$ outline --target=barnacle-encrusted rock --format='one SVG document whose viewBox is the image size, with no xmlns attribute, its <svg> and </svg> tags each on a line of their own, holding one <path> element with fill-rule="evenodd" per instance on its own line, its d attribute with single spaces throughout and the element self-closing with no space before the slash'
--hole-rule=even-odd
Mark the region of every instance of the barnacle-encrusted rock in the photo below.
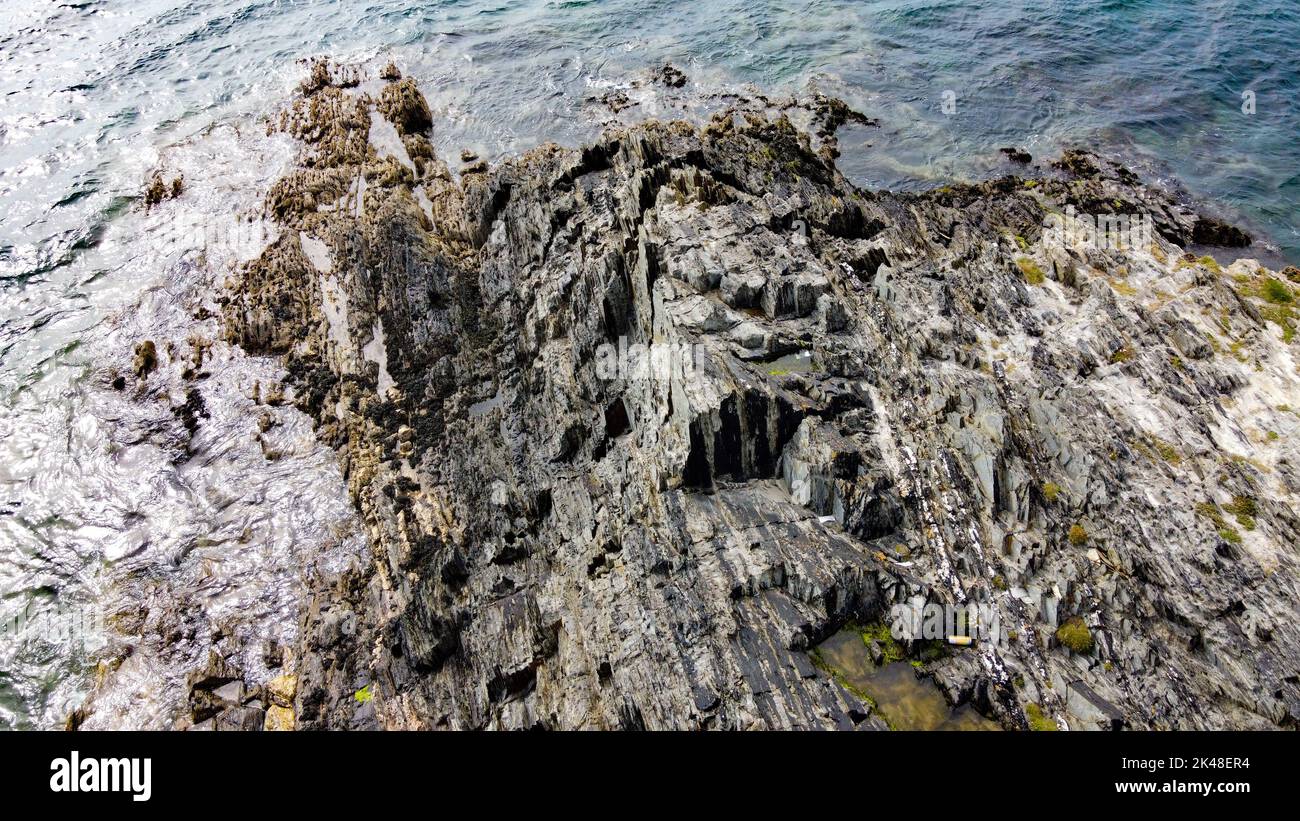
<svg viewBox="0 0 1300 821">
<path fill-rule="evenodd" d="M 411 78 L 391 83 L 384 88 L 378 103 L 378 109 L 404 133 L 413 134 L 421 133 L 432 126 L 432 115 L 425 99 Z"/>
<path fill-rule="evenodd" d="M 370 564 L 314 590 L 297 653 L 296 727 L 810 728 L 883 726 L 870 708 L 812 664 L 807 650 L 851 619 L 877 622 L 891 605 L 913 599 L 992 606 L 1008 641 L 981 641 L 926 666 L 946 692 L 1009 726 L 1244 727 L 1292 726 L 1299 712 L 1295 518 L 1297 362 L 1279 315 L 1245 283 L 1263 274 L 1247 260 L 1219 272 L 1178 247 L 1207 237 L 1207 221 L 1100 156 L 1072 151 L 1037 181 L 1010 177 L 905 196 L 855 189 L 832 164 L 834 128 L 856 116 L 824 96 L 799 105 L 817 134 L 792 125 L 795 108 L 741 101 L 705 126 L 653 121 L 609 131 L 586 148 L 549 146 L 454 178 L 432 150 L 410 151 L 434 119 L 411 79 L 392 82 L 375 99 L 316 76 L 279 125 L 304 140 L 302 161 L 267 200 L 284 233 L 230 290 L 225 317 L 232 340 L 286 357 L 299 401 L 336 448 L 372 539 Z M 1053 243 L 1043 227 L 1061 213 L 1149 216 L 1154 231 L 1143 246 Z M 1232 542 L 1197 507 L 1252 499 L 1251 524 Z M 1062 625 L 1079 640 L 1073 653 L 1053 639 Z"/>
</svg>

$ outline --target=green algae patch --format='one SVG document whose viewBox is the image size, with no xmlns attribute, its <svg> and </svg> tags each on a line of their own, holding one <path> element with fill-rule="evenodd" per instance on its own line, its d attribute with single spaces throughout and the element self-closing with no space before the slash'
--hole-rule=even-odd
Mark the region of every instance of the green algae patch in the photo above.
<svg viewBox="0 0 1300 821">
<path fill-rule="evenodd" d="M 882 641 L 881 626 L 873 625 L 868 627 L 850 626 L 831 636 L 810 652 L 812 663 L 845 689 L 872 707 L 892 730 L 1001 730 L 998 724 L 982 716 L 968 704 L 953 708 L 933 680 L 920 675 L 917 665 L 946 654 L 946 649 L 941 642 L 919 642 L 913 645 L 912 658 L 876 663 L 868 646 L 870 641 Z"/>
</svg>

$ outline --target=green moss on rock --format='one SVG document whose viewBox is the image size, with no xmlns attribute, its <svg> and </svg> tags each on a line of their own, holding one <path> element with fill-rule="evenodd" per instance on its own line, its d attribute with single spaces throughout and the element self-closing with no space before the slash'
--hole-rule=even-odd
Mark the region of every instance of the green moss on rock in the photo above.
<svg viewBox="0 0 1300 821">
<path fill-rule="evenodd" d="M 1080 617 L 1074 616 L 1058 627 L 1056 634 L 1057 640 L 1064 646 L 1076 653 L 1085 654 L 1090 653 L 1094 647 L 1094 640 L 1089 629 Z"/>
<path fill-rule="evenodd" d="M 1242 540 L 1240 533 L 1228 523 L 1218 505 L 1212 502 L 1206 502 L 1195 505 L 1195 513 L 1209 520 L 1215 527 L 1218 535 L 1225 541 L 1235 544 L 1240 544 Z M 1253 502 L 1245 497 L 1237 497 L 1251 504 L 1242 505 L 1240 509 L 1254 511 L 1255 509 Z M 1249 523 L 1249 529 L 1253 529 L 1254 521 L 1250 514 L 1245 518 Z M 1233 509 L 1236 505 L 1236 499 L 1233 505 L 1225 506 Z M 1229 512 L 1237 512 L 1230 508 Z"/>
<path fill-rule="evenodd" d="M 1110 358 L 1110 363 L 1115 364 L 1126 363 L 1130 361 L 1134 358 L 1135 354 L 1134 350 L 1129 346 L 1126 345 L 1113 352 Z"/>
<path fill-rule="evenodd" d="M 1016 265 L 1020 270 L 1026 282 L 1032 285 L 1040 285 L 1044 283 L 1046 277 L 1041 268 L 1033 261 L 1026 257 L 1019 257 L 1016 261 Z"/>
<path fill-rule="evenodd" d="M 1242 495 L 1236 495 L 1231 503 L 1224 505 L 1223 509 L 1234 516 L 1238 524 L 1247 531 L 1253 531 L 1256 526 L 1255 517 L 1258 513 L 1258 506 L 1253 498 Z"/>
<path fill-rule="evenodd" d="M 1289 287 L 1279 280 L 1269 277 L 1263 283 L 1261 287 L 1261 296 L 1269 302 L 1276 304 L 1292 304 L 1295 300 L 1294 295 Z"/>
<path fill-rule="evenodd" d="M 882 649 L 884 663 L 890 663 L 904 660 L 907 656 L 906 650 L 892 635 L 889 625 L 884 623 L 879 623 L 859 628 L 863 641 L 868 647 L 874 642 L 878 643 Z"/>
<path fill-rule="evenodd" d="M 1035 703 L 1031 703 L 1025 706 L 1025 714 L 1031 731 L 1055 731 L 1059 730 L 1058 726 L 1050 717 L 1046 716 L 1039 705 Z"/>
</svg>

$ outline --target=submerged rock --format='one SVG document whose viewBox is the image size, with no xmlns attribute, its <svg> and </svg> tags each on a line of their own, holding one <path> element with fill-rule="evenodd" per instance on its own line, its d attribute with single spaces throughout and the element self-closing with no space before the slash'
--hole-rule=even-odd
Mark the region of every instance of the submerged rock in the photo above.
<svg viewBox="0 0 1300 821">
<path fill-rule="evenodd" d="M 1028 152 L 1022 149 L 1015 147 L 1004 147 L 999 150 L 1009 161 L 1023 165 L 1027 165 L 1031 163 L 1033 159 L 1032 155 Z"/>
<path fill-rule="evenodd" d="M 138 379 L 144 379 L 155 370 L 158 364 L 158 357 L 156 345 L 152 340 L 144 340 L 135 347 L 135 357 L 133 363 L 133 371 Z"/>
<path fill-rule="evenodd" d="M 1295 439 L 1261 432 L 1294 431 L 1298 379 L 1285 315 L 1245 284 L 1268 275 L 1244 260 L 1227 270 L 1182 258 L 1184 243 L 1206 239 L 1205 219 L 1101 156 L 1070 151 L 1044 179 L 1005 178 L 908 195 L 855 189 L 833 165 L 835 128 L 865 119 L 825 96 L 778 108 L 742 99 L 704 125 L 653 121 L 611 130 L 586 148 L 540 147 L 518 158 L 452 175 L 427 140 L 436 119 L 411 79 L 390 82 L 374 97 L 317 70 L 277 126 L 303 140 L 301 162 L 267 198 L 281 237 L 232 284 L 224 310 L 230 340 L 286 359 L 298 402 L 337 451 L 371 536 L 370 564 L 314 589 L 294 658 L 293 710 L 272 705 L 265 726 L 429 728 L 845 728 L 882 726 L 869 705 L 812 664 L 807 650 L 851 621 L 880 621 L 893 605 L 919 601 L 987 605 L 1000 623 L 1003 641 L 981 640 L 926 666 L 945 693 L 1009 727 L 1026 727 L 1025 708 L 1071 727 L 1290 727 L 1300 712 L 1297 684 Z M 1043 226 L 1065 212 L 1149 218 L 1155 229 L 1145 245 L 1054 244 Z M 1218 525 L 1198 510 L 1249 497 L 1250 525 Z M 1079 624 L 1092 640 L 1070 652 L 1055 639 L 1061 625 Z M 817 133 L 801 132 L 786 114 L 801 106 Z M 401 139 L 380 139 L 375 112 Z"/>
<path fill-rule="evenodd" d="M 1213 218 L 1202 217 L 1197 219 L 1193 227 L 1193 239 L 1195 243 L 1237 248 L 1251 246 L 1252 238 L 1245 232 L 1234 226 Z"/>
</svg>

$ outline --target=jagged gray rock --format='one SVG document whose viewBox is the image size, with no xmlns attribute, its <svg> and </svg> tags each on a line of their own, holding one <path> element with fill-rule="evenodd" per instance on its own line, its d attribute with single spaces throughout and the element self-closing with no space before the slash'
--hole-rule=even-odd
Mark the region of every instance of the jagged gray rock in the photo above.
<svg viewBox="0 0 1300 821">
<path fill-rule="evenodd" d="M 1286 307 L 1259 298 L 1270 271 L 1183 256 L 1194 237 L 1237 237 L 1104 159 L 1071 151 L 1040 180 L 1011 177 L 908 196 L 856 189 L 834 168 L 834 129 L 850 115 L 823 97 L 779 111 L 762 99 L 739 101 L 704 125 L 655 121 L 609 131 L 584 149 L 546 145 L 508 162 L 470 166 L 457 180 L 430 147 L 428 107 L 408 79 L 370 91 L 317 74 L 278 125 L 304 141 L 302 163 L 267 199 L 285 232 L 230 290 L 224 310 L 231 338 L 253 352 L 285 355 L 298 404 L 317 418 L 319 436 L 336 447 L 371 539 L 371 565 L 313 593 L 296 653 L 298 728 L 881 728 L 873 709 L 814 666 L 807 650 L 850 620 L 870 621 L 910 598 L 993 605 L 1011 640 L 979 643 L 925 667 L 947 694 L 1010 727 L 1023 727 L 1028 703 L 1069 727 L 1200 728 L 1293 726 L 1297 715 L 1296 444 L 1297 373 Z M 1070 205 L 1082 213 L 1150 215 L 1156 231 L 1147 247 L 1077 248 L 1048 243 L 1043 224 Z M 1058 627 L 1077 615 L 1087 626 L 1095 649 L 1075 654 L 1054 637 Z M 822 126 L 811 136 L 791 123 L 797 109 Z"/>
</svg>

